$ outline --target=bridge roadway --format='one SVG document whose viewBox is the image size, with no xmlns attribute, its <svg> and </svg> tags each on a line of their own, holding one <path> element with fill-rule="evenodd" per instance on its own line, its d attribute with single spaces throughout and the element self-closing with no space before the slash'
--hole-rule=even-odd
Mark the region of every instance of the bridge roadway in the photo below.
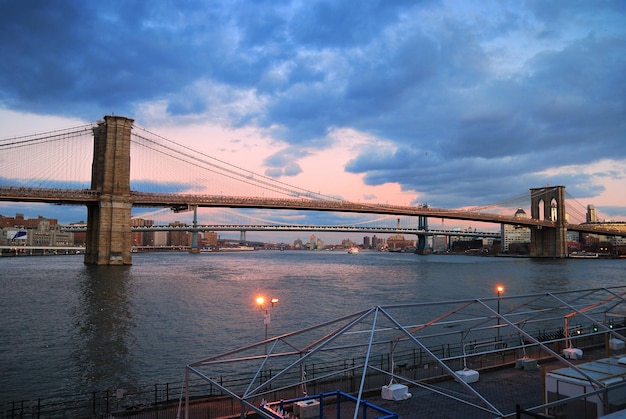
<svg viewBox="0 0 626 419">
<path fill-rule="evenodd" d="M 473 211 L 442 209 L 423 206 L 404 206 L 360 203 L 338 200 L 316 200 L 304 198 L 293 198 L 289 199 L 209 195 L 149 193 L 131 191 L 129 199 L 134 207 L 161 207 L 180 208 L 189 206 L 233 208 L 257 208 L 303 210 L 338 212 L 383 214 L 403 216 L 419 216 L 516 225 L 540 229 L 555 227 L 552 221 L 477 212 Z M 0 187 L 0 201 L 27 202 L 38 202 L 71 205 L 93 205 L 99 202 L 100 196 L 98 191 L 91 190 L 8 187 Z M 567 230 L 626 237 L 626 230 L 601 226 L 577 224 L 567 224 Z"/>
<path fill-rule="evenodd" d="M 429 230 L 409 228 L 385 227 L 326 226 L 316 225 L 199 225 L 195 226 L 187 225 L 154 225 L 152 226 L 134 226 L 130 228 L 134 232 L 169 231 L 250 231 L 281 232 L 285 231 L 308 232 L 314 231 L 321 232 L 375 233 L 388 234 L 423 234 L 436 235 L 459 236 L 501 238 L 501 232 L 494 232 L 447 230 L 429 229 Z M 61 228 L 69 232 L 83 232 L 87 230 L 86 225 L 66 225 Z"/>
</svg>

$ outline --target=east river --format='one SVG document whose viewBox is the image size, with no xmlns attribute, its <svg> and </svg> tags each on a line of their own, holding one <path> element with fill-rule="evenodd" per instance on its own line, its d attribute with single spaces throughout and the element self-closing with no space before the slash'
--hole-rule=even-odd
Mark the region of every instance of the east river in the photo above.
<svg viewBox="0 0 626 419">
<path fill-rule="evenodd" d="M 186 364 L 264 339 L 263 314 L 254 301 L 258 294 L 280 299 L 271 312 L 270 335 L 285 333 L 378 305 L 494 296 L 496 284 L 503 284 L 508 295 L 616 286 L 624 284 L 626 260 L 538 260 L 528 259 L 366 252 L 355 255 L 337 251 L 255 251 L 251 252 L 190 254 L 184 253 L 133 254 L 133 265 L 124 267 L 85 266 L 81 255 L 7 258 L 0 259 L 0 403 L 69 394 L 85 393 L 134 385 L 182 381 Z"/>
</svg>

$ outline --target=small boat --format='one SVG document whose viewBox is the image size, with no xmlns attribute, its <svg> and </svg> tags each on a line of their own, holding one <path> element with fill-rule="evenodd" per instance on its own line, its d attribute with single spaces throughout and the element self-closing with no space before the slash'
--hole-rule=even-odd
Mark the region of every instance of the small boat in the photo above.
<svg viewBox="0 0 626 419">
<path fill-rule="evenodd" d="M 348 251 L 349 254 L 358 254 L 359 252 L 359 248 L 355 246 L 353 246 L 349 248 Z"/>
<path fill-rule="evenodd" d="M 250 251 L 254 251 L 255 249 L 254 247 L 250 246 L 245 246 L 241 245 L 243 246 L 225 247 L 220 247 L 219 250 L 221 252 L 231 252 Z"/>
<path fill-rule="evenodd" d="M 576 252 L 572 252 L 569 256 L 570 258 L 589 259 L 594 259 L 599 258 L 599 254 L 594 252 L 582 252 L 580 253 Z"/>
</svg>

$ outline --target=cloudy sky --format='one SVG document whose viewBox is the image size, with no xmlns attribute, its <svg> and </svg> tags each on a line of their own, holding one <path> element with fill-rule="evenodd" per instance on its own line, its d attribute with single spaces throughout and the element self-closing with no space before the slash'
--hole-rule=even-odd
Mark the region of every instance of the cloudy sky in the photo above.
<svg viewBox="0 0 626 419">
<path fill-rule="evenodd" d="M 584 205 L 594 203 L 603 218 L 626 220 L 626 1 L 557 1 L 428 1 L 276 1 L 153 1 L 111 0 L 100 2 L 30 0 L 3 2 L 0 18 L 0 139 L 95 121 L 110 113 L 131 117 L 139 126 L 224 160 L 287 183 L 356 201 L 402 204 L 428 203 L 444 209 L 477 206 L 501 201 L 528 192 L 528 188 L 559 184 Z M 13 206 L 0 205 L 0 213 L 12 216 Z"/>
</svg>

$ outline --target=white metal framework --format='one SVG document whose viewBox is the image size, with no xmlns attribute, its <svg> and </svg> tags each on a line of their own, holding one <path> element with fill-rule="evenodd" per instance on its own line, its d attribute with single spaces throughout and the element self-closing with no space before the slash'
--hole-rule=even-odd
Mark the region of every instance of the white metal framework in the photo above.
<svg viewBox="0 0 626 419">
<path fill-rule="evenodd" d="M 575 346 L 599 350 L 610 338 L 624 341 L 624 327 L 626 286 L 582 290 L 410 304 L 378 306 L 318 325 L 271 338 L 245 347 L 189 364 L 186 368 L 186 410 L 188 416 L 189 400 L 194 390 L 189 388 L 189 376 L 194 373 L 240 403 L 242 411 L 256 412 L 259 416 L 274 418 L 288 416 L 274 416 L 261 408 L 263 403 L 338 390 L 355 395 L 353 418 L 359 415 L 359 400 L 377 400 L 382 384 L 401 383 L 411 389 L 464 406 L 465 412 L 475 411 L 495 417 L 513 416 L 520 397 L 519 389 L 500 387 L 497 394 L 490 392 L 485 381 L 489 379 L 490 372 L 505 365 L 521 366 L 519 359 L 540 361 L 555 363 L 554 368 L 569 367 L 577 371 L 590 386 L 602 393 L 606 386 L 576 364 L 564 350 Z M 250 378 L 226 386 L 218 377 L 228 373 Z M 541 412 L 552 405 L 541 402 L 528 407 L 529 411 Z M 477 381 L 480 372 L 485 378 L 476 384 L 465 378 L 471 370 Z M 540 393 L 537 400 L 544 400 Z"/>
</svg>

